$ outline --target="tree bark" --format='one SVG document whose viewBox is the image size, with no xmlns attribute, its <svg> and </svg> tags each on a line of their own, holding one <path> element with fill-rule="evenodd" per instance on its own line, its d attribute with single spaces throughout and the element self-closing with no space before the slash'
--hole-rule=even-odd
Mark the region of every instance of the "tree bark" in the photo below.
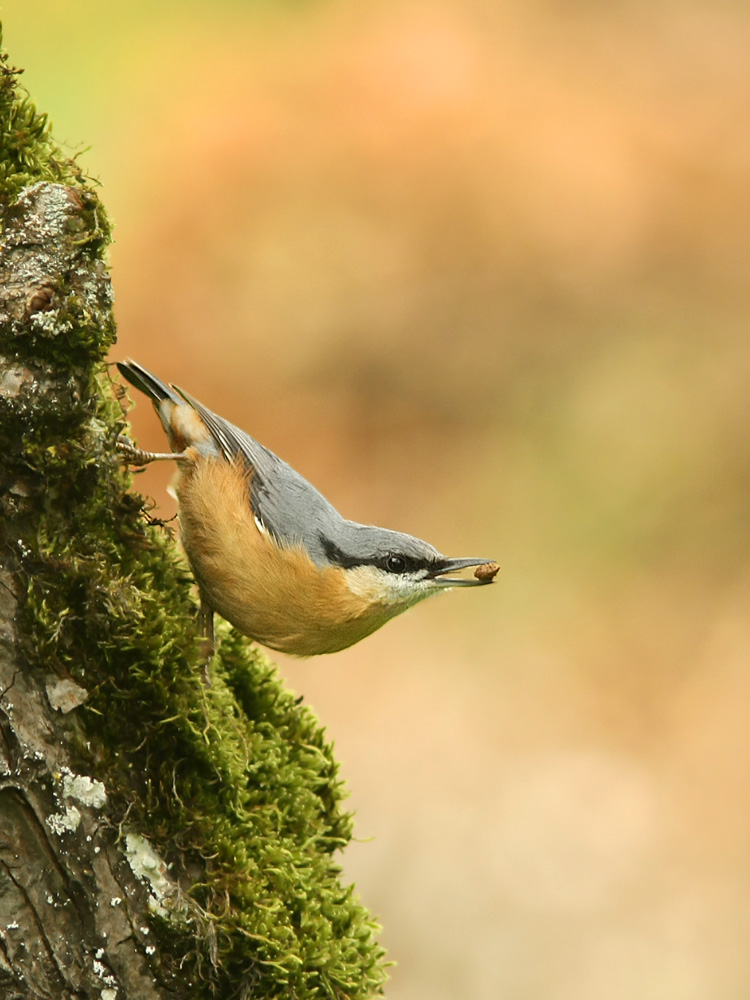
<svg viewBox="0 0 750 1000">
<path fill-rule="evenodd" d="M 167 997 L 328 997 L 354 1000 L 382 994 L 383 960 L 371 918 L 341 878 L 333 856 L 351 837 L 351 817 L 341 809 L 342 791 L 331 749 L 314 717 L 283 689 L 272 666 L 247 642 L 225 626 L 208 689 L 202 682 L 189 577 L 167 531 L 144 516 L 142 499 L 130 494 L 114 448 L 125 418 L 101 361 L 114 339 L 111 284 L 104 258 L 110 228 L 93 189 L 54 145 L 46 127 L 3 60 L 0 70 L 0 589 L 0 998 L 139 1000 Z"/>
<path fill-rule="evenodd" d="M 147 896 L 117 843 L 117 831 L 108 820 L 106 789 L 99 779 L 77 773 L 73 746 L 85 739 L 75 712 L 89 694 L 55 659 L 33 663 L 24 655 L 19 604 L 34 566 L 24 537 L 32 534 L 42 512 L 46 483 L 40 469 L 23 460 L 30 441 L 55 449 L 67 446 L 64 429 L 84 390 L 81 373 L 29 354 L 21 361 L 20 354 L 0 357 L 0 382 L 6 442 L 16 433 L 16 447 L 6 450 L 2 481 L 3 522 L 0 531 L 0 753 L 0 981 L 7 997 L 155 997 L 165 995 L 155 987 L 145 954 L 150 941 L 137 924 L 145 924 Z M 40 183 L 25 189 L 4 214 L 0 261 L 0 318 L 5 352 L 10 346 L 8 332 L 23 340 L 25 332 L 55 339 L 66 336 L 59 314 L 62 298 L 76 299 L 101 320 L 102 331 L 111 330 L 109 278 L 102 262 L 86 250 L 96 218 L 88 192 L 59 184 Z"/>
</svg>

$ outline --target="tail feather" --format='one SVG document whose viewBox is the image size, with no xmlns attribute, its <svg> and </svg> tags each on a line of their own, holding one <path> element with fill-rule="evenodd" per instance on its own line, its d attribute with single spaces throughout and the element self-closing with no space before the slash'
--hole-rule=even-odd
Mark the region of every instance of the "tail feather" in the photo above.
<svg viewBox="0 0 750 1000">
<path fill-rule="evenodd" d="M 180 405 L 183 401 L 174 390 L 132 359 L 122 362 L 116 362 L 116 366 L 126 380 L 149 397 L 155 404 L 167 400 Z"/>
<path fill-rule="evenodd" d="M 188 447 L 194 447 L 198 453 L 215 457 L 219 455 L 220 442 L 216 439 L 194 403 L 189 397 L 181 395 L 176 388 L 165 383 L 131 358 L 124 362 L 117 362 L 117 367 L 124 378 L 150 399 L 168 438 L 172 451 L 181 453 Z"/>
</svg>

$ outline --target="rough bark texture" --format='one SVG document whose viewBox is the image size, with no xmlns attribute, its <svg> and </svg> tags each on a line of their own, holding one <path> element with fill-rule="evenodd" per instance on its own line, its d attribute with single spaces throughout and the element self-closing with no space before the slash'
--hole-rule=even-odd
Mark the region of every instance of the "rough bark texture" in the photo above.
<svg viewBox="0 0 750 1000">
<path fill-rule="evenodd" d="M 84 388 L 71 370 L 26 356 L 24 363 L 7 355 L 0 357 L 0 389 L 7 433 L 16 422 L 18 452 L 5 454 L 3 462 L 0 589 L 0 774 L 0 983 L 5 997 L 161 997 L 145 958 L 150 942 L 147 926 L 133 922 L 133 914 L 147 914 L 147 896 L 117 843 L 117 829 L 107 822 L 107 795 L 103 783 L 74 771 L 75 747 L 85 741 L 75 710 L 88 694 L 53 658 L 40 668 L 25 657 L 19 630 L 25 576 L 35 572 L 24 536 L 34 532 L 46 484 L 38 470 L 23 462 L 25 444 L 40 445 L 36 420 L 41 417 L 49 448 L 65 446 L 64 429 L 83 398 Z M 25 189 L 5 214 L 0 254 L 0 328 L 6 333 L 64 337 L 66 323 L 58 323 L 61 299 L 74 300 L 104 332 L 110 329 L 111 286 L 103 262 L 91 254 L 89 244 L 97 226 L 92 194 L 59 184 L 41 183 Z"/>
<path fill-rule="evenodd" d="M 351 837 L 351 817 L 341 809 L 342 792 L 332 751 L 315 719 L 282 687 L 272 666 L 246 641 L 225 627 L 208 688 L 202 683 L 189 577 L 169 535 L 143 515 L 144 501 L 130 494 L 113 446 L 125 420 L 101 361 L 114 339 L 110 281 L 103 257 L 110 230 L 95 193 L 51 141 L 46 123 L 16 86 L 15 74 L 0 64 L 0 793 L 0 998 L 139 1000 L 161 997 L 328 997 L 353 1000 L 381 994 L 383 961 L 370 917 L 341 879 L 333 856 Z"/>
</svg>

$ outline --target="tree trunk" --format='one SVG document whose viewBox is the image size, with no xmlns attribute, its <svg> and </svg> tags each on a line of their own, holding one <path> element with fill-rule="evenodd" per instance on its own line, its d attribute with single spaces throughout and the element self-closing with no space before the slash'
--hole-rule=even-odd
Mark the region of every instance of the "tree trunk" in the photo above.
<svg viewBox="0 0 750 1000">
<path fill-rule="evenodd" d="M 103 1000 L 221 997 L 363 998 L 382 994 L 383 959 L 370 916 L 341 880 L 333 855 L 351 839 L 351 817 L 341 809 L 342 791 L 333 755 L 315 718 L 281 686 L 272 665 L 244 639 L 224 626 L 208 687 L 202 681 L 190 578 L 164 527 L 150 523 L 117 460 L 114 443 L 126 424 L 102 360 L 114 340 L 110 281 L 103 257 L 110 229 L 93 189 L 54 145 L 46 127 L 3 60 L 0 81 L 0 602 L 0 998 L 95 998 Z"/>
</svg>

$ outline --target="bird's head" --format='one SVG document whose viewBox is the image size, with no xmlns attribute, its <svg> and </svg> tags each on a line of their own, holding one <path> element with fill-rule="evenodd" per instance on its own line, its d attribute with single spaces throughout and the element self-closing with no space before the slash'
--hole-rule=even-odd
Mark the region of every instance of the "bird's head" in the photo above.
<svg viewBox="0 0 750 1000">
<path fill-rule="evenodd" d="M 389 613 L 389 618 L 432 595 L 453 587 L 475 587 L 490 584 L 497 570 L 490 560 L 472 557 L 466 558 L 448 558 L 424 541 L 408 534 L 346 522 L 348 528 L 340 544 L 330 539 L 321 539 L 328 563 L 343 570 L 347 584 L 352 592 L 371 602 L 379 602 Z M 495 569 L 475 576 L 459 576 L 463 570 L 491 565 Z"/>
</svg>

